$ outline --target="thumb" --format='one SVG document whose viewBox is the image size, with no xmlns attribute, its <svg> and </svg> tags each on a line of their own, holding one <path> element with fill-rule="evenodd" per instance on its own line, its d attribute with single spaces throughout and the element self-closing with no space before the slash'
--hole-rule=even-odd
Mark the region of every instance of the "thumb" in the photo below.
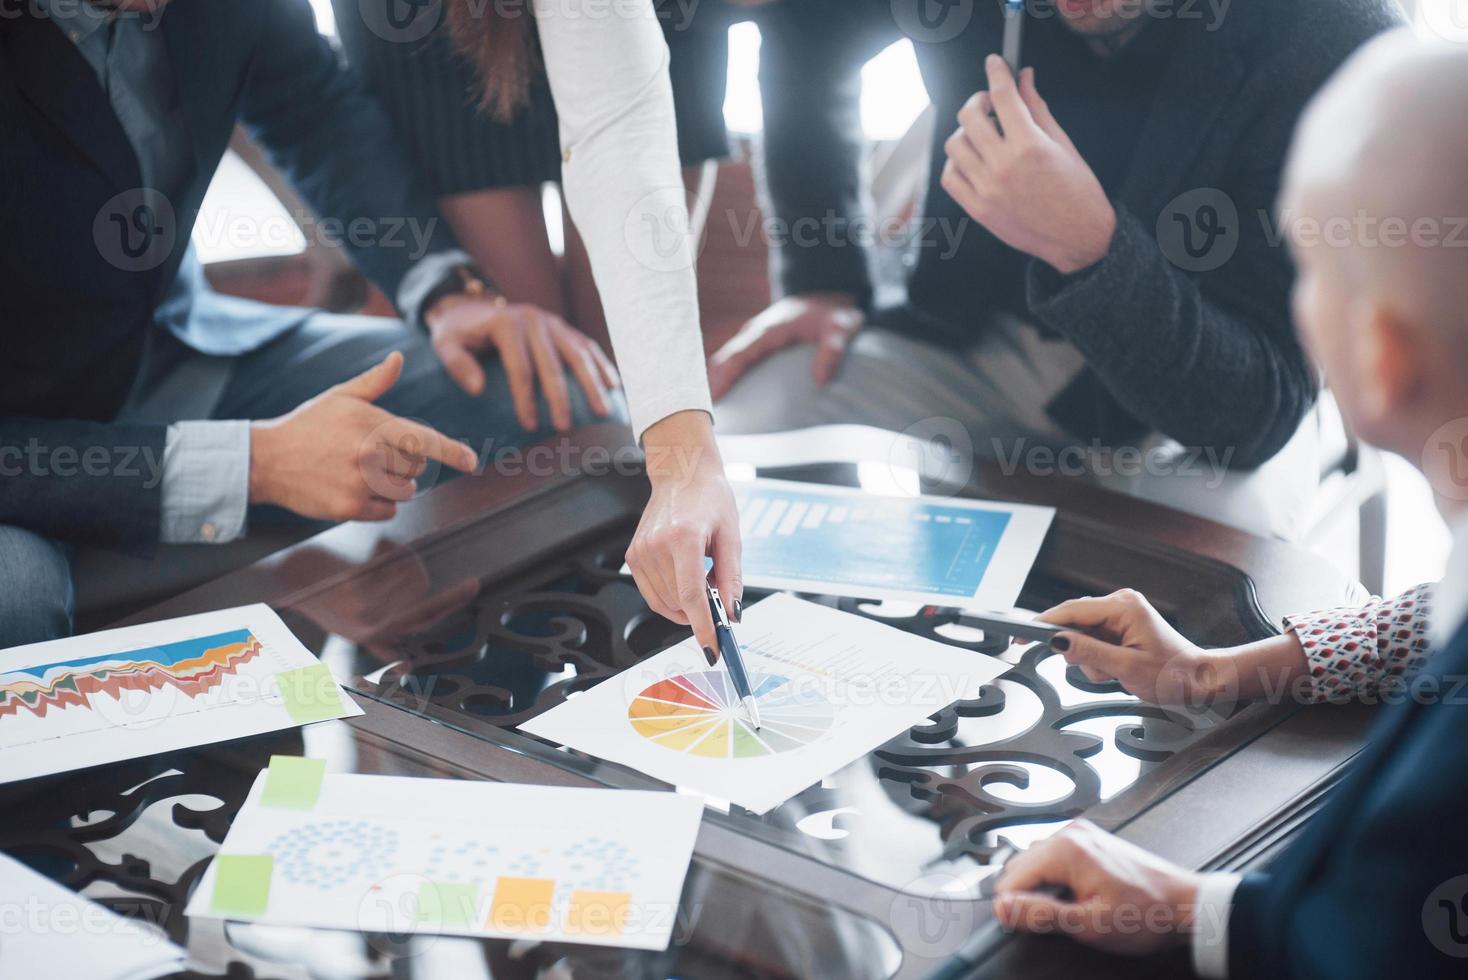
<svg viewBox="0 0 1468 980">
<path fill-rule="evenodd" d="M 401 374 L 404 362 L 402 352 L 394 351 L 378 364 L 364 372 L 336 386 L 335 392 L 369 402 L 373 402 L 384 395 L 396 382 Z"/>
</svg>

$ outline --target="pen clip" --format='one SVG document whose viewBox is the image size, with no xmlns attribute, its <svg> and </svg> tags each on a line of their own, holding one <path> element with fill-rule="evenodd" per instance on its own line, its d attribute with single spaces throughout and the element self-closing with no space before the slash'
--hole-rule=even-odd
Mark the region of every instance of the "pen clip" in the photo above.
<svg viewBox="0 0 1468 980">
<path fill-rule="evenodd" d="M 721 627 L 725 629 L 731 629 L 731 625 L 729 620 L 718 589 L 708 585 L 707 590 L 716 627 Z"/>
</svg>

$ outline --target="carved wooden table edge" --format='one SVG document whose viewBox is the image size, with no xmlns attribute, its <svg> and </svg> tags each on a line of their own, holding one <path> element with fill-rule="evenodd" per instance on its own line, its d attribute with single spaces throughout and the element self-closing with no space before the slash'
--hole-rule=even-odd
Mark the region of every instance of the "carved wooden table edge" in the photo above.
<svg viewBox="0 0 1468 980">
<path fill-rule="evenodd" d="M 1241 577 L 1232 597 L 1236 613 L 1254 635 L 1275 630 L 1284 614 L 1360 601 L 1364 593 L 1324 559 L 1300 549 L 1139 500 L 1060 479 L 1038 479 L 981 473 L 970 489 L 985 497 L 1057 507 L 1057 520 L 1080 536 L 1101 540 L 1117 520 L 1150 540 L 1133 542 L 1135 549 L 1185 553 L 1192 562 L 1236 570 Z M 430 548 L 496 512 L 558 493 L 577 481 L 575 473 L 560 473 L 540 479 L 499 475 L 462 478 L 411 501 L 386 525 L 344 525 L 127 619 L 136 622 L 251 601 L 287 608 L 334 586 L 341 579 L 369 571 L 380 559 L 371 557 L 379 546 Z M 798 878 L 798 891 L 890 927 L 893 897 L 888 889 L 822 862 L 781 851 L 783 865 L 793 872 L 780 885 Z M 1172 759 L 1176 770 L 1141 782 L 1096 808 L 1094 817 L 1123 833 L 1129 823 L 1238 752 L 1214 756 L 1199 743 L 1199 752 Z M 529 757 L 512 740 L 493 745 L 478 731 L 469 736 L 494 759 L 489 778 L 539 782 L 595 780 Z M 698 859 L 733 868 L 759 867 L 775 846 L 712 820 L 700 840 Z M 295 552 L 322 548 L 362 558 L 336 578 L 308 582 L 292 581 L 280 572 Z M 629 433 L 621 427 L 597 426 L 572 435 L 580 445 L 615 448 L 627 445 Z M 388 722 L 395 716 L 371 712 L 351 723 L 374 735 L 392 739 L 391 730 L 420 734 L 425 729 Z M 1250 719 L 1255 739 L 1290 721 L 1292 711 L 1261 705 Z M 905 959 L 896 977 L 922 977 L 935 963 Z M 1100 975 L 1109 975 L 1104 963 L 1087 954 L 1081 958 Z"/>
</svg>

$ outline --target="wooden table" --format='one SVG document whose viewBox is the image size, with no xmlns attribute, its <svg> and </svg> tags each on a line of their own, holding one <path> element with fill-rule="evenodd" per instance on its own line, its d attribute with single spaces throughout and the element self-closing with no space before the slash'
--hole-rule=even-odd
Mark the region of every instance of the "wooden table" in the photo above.
<svg viewBox="0 0 1468 980">
<path fill-rule="evenodd" d="M 603 426 L 561 441 L 547 472 L 501 472 L 454 481 L 411 502 L 387 525 L 345 525 L 133 617 L 140 621 L 265 601 L 354 688 L 365 716 L 287 733 L 4 788 L 0 850 L 42 854 L 69 885 L 155 917 L 189 945 L 201 974 L 308 976 L 305 966 L 337 975 L 451 976 L 418 937 L 345 937 L 360 964 L 333 948 L 308 954 L 257 929 L 187 922 L 180 910 L 258 769 L 273 751 L 324 753 L 359 771 L 590 786 L 662 787 L 643 775 L 563 751 L 513 731 L 514 724 L 687 634 L 651 615 L 616 570 L 646 494 L 646 483 L 628 463 L 626 430 Z M 543 946 L 515 959 L 507 943 L 442 939 L 433 948 L 475 942 L 495 976 L 532 976 L 564 956 L 577 976 L 923 977 L 990 916 L 986 902 L 945 897 L 943 874 L 957 879 L 983 868 L 999 830 L 1014 835 L 1081 814 L 1188 867 L 1237 869 L 1257 866 L 1287 841 L 1353 756 L 1368 712 L 1281 704 L 1222 705 L 1187 716 L 1143 707 L 1060 672 L 1046 651 L 1030 648 L 1006 677 L 766 816 L 707 811 L 673 949 L 661 955 Z M 1215 646 L 1269 634 L 1285 613 L 1359 602 L 1361 589 L 1312 553 L 1074 482 L 981 475 L 965 492 L 1058 507 L 1057 523 L 1021 599 L 1031 609 L 1077 594 L 1139 587 L 1189 636 Z M 1009 939 L 997 945 L 976 976 L 1135 976 L 1140 964 L 1095 954 L 1058 939 Z M 902 627 L 991 656 L 1008 644 L 999 638 L 954 638 L 950 616 L 929 608 L 892 620 Z M 1067 774 L 1072 787 L 1057 801 L 1023 799 L 1026 771 L 1010 759 L 1037 759 Z M 969 734 L 1031 700 L 1036 720 L 992 742 Z M 852 468 L 826 465 L 779 476 L 851 483 Z M 1172 955 L 1146 964 L 1146 972 L 1176 974 L 1184 960 Z M 1116 720 L 1115 733 L 1084 734 L 1084 724 Z M 1122 773 L 1123 790 L 1104 793 L 1108 767 Z M 167 802 L 188 794 L 211 796 L 218 805 Z M 68 816 L 112 813 L 68 828 Z"/>
</svg>

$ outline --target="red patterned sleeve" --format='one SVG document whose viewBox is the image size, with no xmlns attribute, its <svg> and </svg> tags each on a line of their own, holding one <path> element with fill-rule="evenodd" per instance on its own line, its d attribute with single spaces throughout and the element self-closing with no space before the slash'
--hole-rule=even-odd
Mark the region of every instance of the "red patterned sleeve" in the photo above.
<svg viewBox="0 0 1468 980">
<path fill-rule="evenodd" d="M 1312 701 L 1340 700 L 1355 696 L 1376 694 L 1383 682 L 1413 670 L 1429 653 L 1427 634 L 1432 585 L 1420 585 L 1392 599 L 1378 599 L 1358 608 L 1332 610 L 1285 618 L 1285 629 L 1294 633 L 1304 648 L 1310 672 Z"/>
</svg>

